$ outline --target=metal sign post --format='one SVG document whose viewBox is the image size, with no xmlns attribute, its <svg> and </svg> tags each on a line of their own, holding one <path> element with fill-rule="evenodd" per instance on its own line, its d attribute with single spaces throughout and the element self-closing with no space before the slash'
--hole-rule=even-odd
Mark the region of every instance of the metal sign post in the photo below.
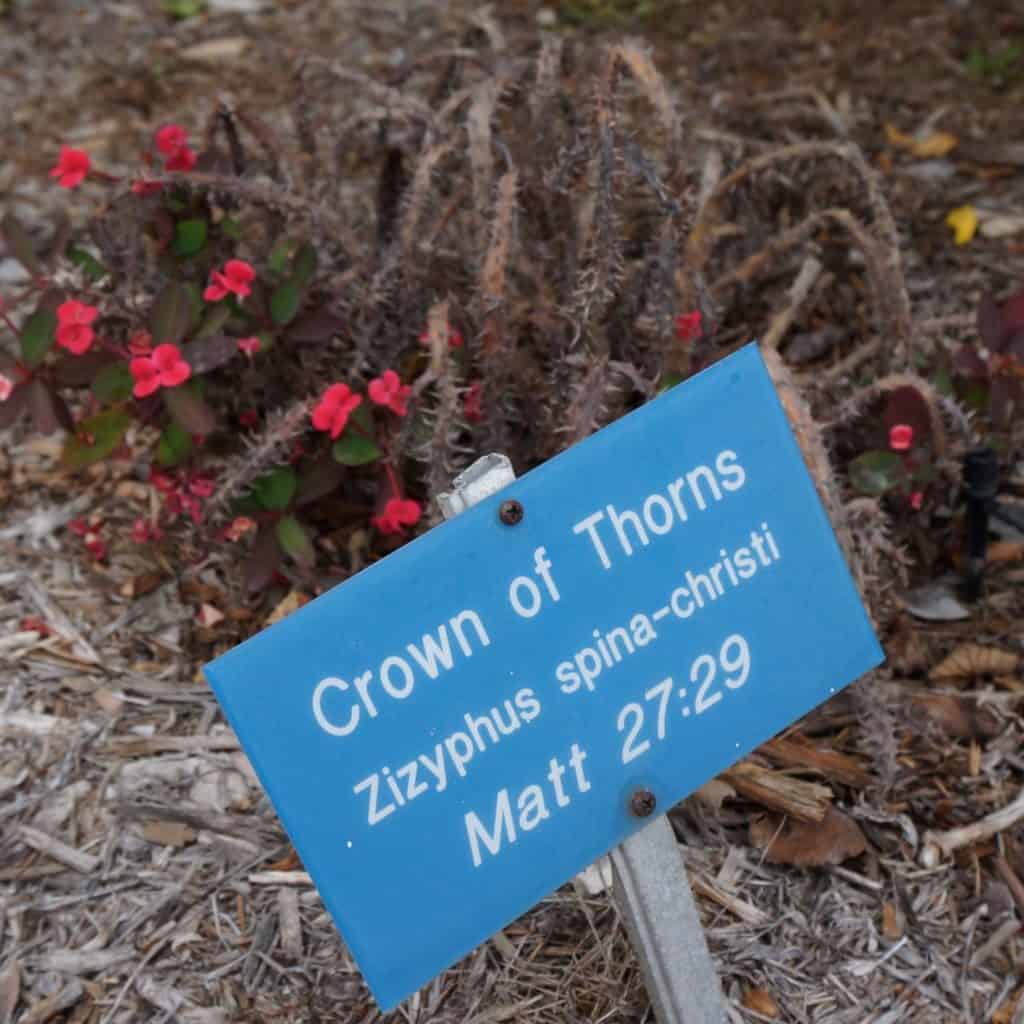
<svg viewBox="0 0 1024 1024">
<path fill-rule="evenodd" d="M 723 1024 L 726 1020 L 721 989 L 685 871 L 683 857 L 667 817 L 662 814 L 611 851 L 616 898 L 640 964 L 655 1013 L 661 1024 Z M 438 496 L 443 517 L 450 519 L 497 492 L 516 478 L 510 460 L 502 454 L 489 454 L 481 457 L 453 480 L 453 491 Z M 650 802 L 634 798 L 637 816 L 653 813 L 654 794 L 643 794 Z"/>
</svg>

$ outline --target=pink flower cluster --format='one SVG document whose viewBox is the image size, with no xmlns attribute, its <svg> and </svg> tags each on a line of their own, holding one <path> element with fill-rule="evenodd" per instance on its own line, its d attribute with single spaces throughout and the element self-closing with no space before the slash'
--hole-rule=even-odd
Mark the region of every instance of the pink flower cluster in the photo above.
<svg viewBox="0 0 1024 1024">
<path fill-rule="evenodd" d="M 405 534 L 405 526 L 413 526 L 418 522 L 422 511 L 420 504 L 413 500 L 403 498 L 396 494 L 387 499 L 381 512 L 370 521 L 383 534 Z"/>
<path fill-rule="evenodd" d="M 83 355 L 91 347 L 94 337 L 92 325 L 99 313 L 98 308 L 75 300 L 68 300 L 57 307 L 58 326 L 56 332 L 56 342 L 75 355 Z"/>
<path fill-rule="evenodd" d="M 312 414 L 312 424 L 318 430 L 329 433 L 332 439 L 337 439 L 345 429 L 352 414 L 363 403 L 363 396 L 353 391 L 349 385 L 339 382 L 327 388 Z M 408 400 L 411 393 L 411 386 L 403 385 L 396 371 L 389 369 L 369 383 L 366 391 L 371 401 L 402 417 L 408 414 Z"/>
<path fill-rule="evenodd" d="M 241 260 L 230 260 L 225 263 L 223 271 L 215 270 L 211 272 L 211 280 L 203 294 L 204 299 L 213 302 L 221 300 L 229 294 L 233 294 L 242 299 L 251 293 L 251 283 L 255 278 L 255 272 L 253 268 L 248 262 Z"/>
<path fill-rule="evenodd" d="M 167 124 L 155 133 L 155 144 L 157 149 L 165 158 L 165 170 L 190 172 L 195 166 L 197 158 L 195 152 L 187 145 L 187 134 L 181 126 L 174 124 Z"/>
<path fill-rule="evenodd" d="M 87 550 L 92 554 L 96 561 L 103 561 L 108 555 L 108 545 L 101 535 L 104 524 L 102 519 L 87 520 L 82 518 L 77 518 L 68 521 L 68 529 L 73 533 L 81 537 Z"/>
<path fill-rule="evenodd" d="M 913 445 L 914 437 L 914 429 L 910 424 L 894 424 L 889 430 L 889 446 L 892 451 L 905 453 L 910 451 Z M 919 490 L 912 492 L 909 496 L 909 504 L 913 509 L 918 510 L 923 506 L 924 493 Z"/>
<path fill-rule="evenodd" d="M 168 343 L 156 346 L 151 355 L 141 355 L 132 359 L 129 364 L 129 370 L 134 380 L 133 393 L 138 399 L 146 397 L 163 387 L 172 388 L 186 381 L 191 375 L 191 367 L 182 357 L 178 346 Z"/>
</svg>

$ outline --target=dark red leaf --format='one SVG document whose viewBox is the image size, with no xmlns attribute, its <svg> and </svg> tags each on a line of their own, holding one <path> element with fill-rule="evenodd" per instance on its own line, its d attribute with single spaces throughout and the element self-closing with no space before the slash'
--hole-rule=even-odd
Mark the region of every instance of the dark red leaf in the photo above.
<svg viewBox="0 0 1024 1024">
<path fill-rule="evenodd" d="M 151 316 L 151 324 L 150 328 L 154 344 L 179 343 L 185 336 L 192 321 L 193 311 L 192 300 L 185 286 L 171 281 L 159 294 L 155 300 Z"/>
<path fill-rule="evenodd" d="M 112 353 L 94 349 L 80 356 L 68 355 L 57 362 L 53 369 L 53 378 L 60 386 L 75 387 L 89 387 L 100 371 L 118 360 L 117 356 Z"/>
<path fill-rule="evenodd" d="M 62 429 L 69 430 L 73 427 L 73 421 L 65 402 L 48 385 L 38 378 L 34 378 L 27 384 L 29 407 L 36 430 L 43 434 L 52 434 Z"/>
<path fill-rule="evenodd" d="M 985 293 L 982 297 L 977 312 L 977 330 L 983 344 L 987 348 L 993 351 L 998 351 L 1002 341 L 1003 319 L 1001 308 L 991 293 Z"/>
<path fill-rule="evenodd" d="M 223 366 L 238 354 L 237 339 L 221 335 L 195 340 L 185 345 L 181 354 L 191 367 L 194 373 L 201 374 L 209 372 Z"/>
<path fill-rule="evenodd" d="M 1010 337 L 1024 330 L 1024 289 L 1010 296 L 1004 303 L 1001 310 L 1001 321 L 1000 352 Z"/>
<path fill-rule="evenodd" d="M 0 402 L 0 430 L 4 430 L 12 426 L 28 408 L 30 390 L 27 384 L 23 384 L 15 389 L 4 402 Z"/>
<path fill-rule="evenodd" d="M 919 390 L 912 386 L 899 387 L 889 394 L 887 404 L 883 414 L 883 425 L 887 434 L 892 427 L 898 424 L 907 424 L 914 430 L 914 445 L 925 441 L 931 436 L 932 428 L 929 406 Z"/>
<path fill-rule="evenodd" d="M 953 369 L 959 377 L 970 380 L 985 380 L 988 375 L 988 366 L 972 343 L 964 343 L 958 347 L 953 356 Z"/>
<path fill-rule="evenodd" d="M 216 429 L 217 421 L 214 412 L 204 400 L 187 387 L 180 386 L 162 390 L 162 394 L 165 404 L 173 419 L 191 435 L 208 435 Z"/>
<path fill-rule="evenodd" d="M 997 425 L 1006 426 L 1012 419 L 1016 411 L 1020 409 L 1024 395 L 1024 387 L 1020 378 L 1012 374 L 1001 373 L 994 375 L 992 380 L 989 399 L 992 419 Z"/>
<path fill-rule="evenodd" d="M 260 590 L 268 584 L 282 561 L 283 553 L 277 537 L 275 524 L 268 524 L 261 527 L 247 561 L 244 572 L 245 582 L 248 591 L 253 592 Z"/>
<path fill-rule="evenodd" d="M 286 341 L 298 343 L 322 343 L 339 333 L 344 324 L 344 320 L 325 305 L 302 314 L 289 325 L 283 335 Z"/>
<path fill-rule="evenodd" d="M 36 254 L 35 247 L 27 231 L 13 213 L 7 212 L 0 223 L 8 252 L 34 276 L 38 277 L 42 272 L 42 267 Z"/>
<path fill-rule="evenodd" d="M 293 500 L 294 506 L 302 506 L 313 502 L 333 492 L 343 479 L 346 470 L 333 459 L 329 457 L 318 460 L 309 466 L 299 478 L 297 490 Z"/>
</svg>

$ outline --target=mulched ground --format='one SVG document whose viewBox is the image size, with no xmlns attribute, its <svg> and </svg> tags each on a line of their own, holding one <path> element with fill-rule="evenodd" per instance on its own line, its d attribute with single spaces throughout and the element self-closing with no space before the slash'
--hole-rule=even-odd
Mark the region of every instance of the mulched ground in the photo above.
<svg viewBox="0 0 1024 1024">
<path fill-rule="evenodd" d="M 60 443 L 14 435 L 0 445 L 0 983 L 0 1022 L 259 1021 L 639 1021 L 652 1018 L 619 917 L 610 898 L 565 887 L 386 1018 L 376 1009 L 202 680 L 198 665 L 304 597 L 281 588 L 258 603 L 242 604 L 226 552 L 174 561 L 129 539 L 129 525 L 156 497 L 122 462 L 73 478 L 55 466 Z M 884 670 L 830 702 L 777 742 L 672 812 L 734 1021 L 867 1022 L 1024 1022 L 1024 830 L 1018 822 L 932 862 L 929 832 L 942 835 L 1015 803 L 1024 785 L 1020 535 L 998 548 L 987 597 L 963 622 L 922 624 L 895 600 L 909 583 L 932 580 L 955 564 L 955 493 L 945 512 L 896 536 L 907 559 L 876 565 L 869 597 L 890 658 Z M 1011 3 L 779 3 L 669 6 L 640 21 L 593 15 L 570 32 L 594 40 L 623 29 L 646 38 L 681 102 L 687 136 L 702 153 L 717 148 L 726 172 L 749 155 L 808 139 L 853 140 L 876 169 L 896 218 L 913 317 L 934 347 L 969 336 L 978 296 L 1024 283 L 1024 77 L 969 59 L 1024 37 L 1024 18 Z M 315 52 L 382 75 L 466 29 L 473 6 L 292 1 L 171 24 L 154 4 L 15 1 L 16 13 L 0 20 L 0 205 L 38 224 L 63 200 L 43 180 L 60 142 L 78 142 L 109 164 L 131 159 L 142 138 L 164 119 L 199 125 L 222 95 L 242 97 L 258 109 L 283 108 L 292 86 L 290 61 Z M 519 2 L 493 8 L 485 27 L 514 47 L 532 39 L 553 12 Z M 945 216 L 968 202 L 1001 228 L 954 247 Z M 761 282 L 750 296 L 751 334 L 764 332 L 792 273 Z M 959 141 L 950 153 L 921 157 L 886 133 L 886 126 L 923 139 L 941 130 Z M 110 545 L 109 560 L 97 564 L 69 523 L 84 518 Z M 796 802 L 821 826 L 792 817 L 782 830 L 791 852 L 763 850 Z M 821 867 L 793 865 L 814 838 Z M 1024 473 L 1006 485 L 1020 495 Z"/>
</svg>

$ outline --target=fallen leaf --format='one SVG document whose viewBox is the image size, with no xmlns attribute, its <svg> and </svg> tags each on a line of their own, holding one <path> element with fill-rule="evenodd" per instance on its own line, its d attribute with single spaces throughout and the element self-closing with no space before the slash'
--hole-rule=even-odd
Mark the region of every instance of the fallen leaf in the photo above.
<svg viewBox="0 0 1024 1024">
<path fill-rule="evenodd" d="M 947 132 L 935 132 L 923 138 L 919 138 L 903 133 L 890 124 L 885 124 L 885 131 L 888 142 L 896 147 L 907 150 L 915 157 L 922 159 L 929 159 L 945 156 L 955 148 L 959 142 L 957 137 Z"/>
<path fill-rule="evenodd" d="M 822 821 L 817 823 L 804 822 L 771 814 L 761 816 L 750 822 L 750 843 L 756 848 L 765 850 L 765 858 L 768 862 L 801 866 L 837 865 L 864 852 L 866 848 L 866 839 L 854 820 L 834 807 L 830 807 Z"/>
<path fill-rule="evenodd" d="M 193 842 L 196 837 L 195 831 L 182 823 L 166 821 L 149 821 L 144 825 L 142 830 L 143 838 L 149 842 L 161 845 L 175 847 L 183 847 Z"/>
<path fill-rule="evenodd" d="M 765 988 L 750 988 L 744 994 L 742 1000 L 743 1006 L 765 1017 L 773 1019 L 779 1016 L 779 1007 L 770 993 Z"/>
<path fill-rule="evenodd" d="M 268 865 L 268 870 L 275 871 L 286 871 L 303 870 L 303 865 L 294 848 L 291 848 L 285 856 L 281 859 Z"/>
<path fill-rule="evenodd" d="M 943 660 L 930 671 L 929 678 L 933 681 L 944 681 L 982 675 L 1007 675 L 1015 672 L 1020 658 L 1014 653 L 971 643 L 965 643 L 957 647 Z"/>
<path fill-rule="evenodd" d="M 205 628 L 211 628 L 223 621 L 225 617 L 223 613 L 214 606 L 208 603 L 202 603 L 196 617 L 197 624 Z"/>
<path fill-rule="evenodd" d="M 973 238 L 978 228 L 978 217 L 973 207 L 966 205 L 955 209 L 948 214 L 945 223 L 954 230 L 954 241 L 957 246 L 969 243 Z"/>
<path fill-rule="evenodd" d="M 300 591 L 292 590 L 275 606 L 268 616 L 265 622 L 265 626 L 271 625 L 281 620 L 296 611 L 311 599 Z"/>
<path fill-rule="evenodd" d="M 901 938 L 904 930 L 903 925 L 903 916 L 893 903 L 888 902 L 883 903 L 883 917 L 882 932 L 885 937 L 894 940 Z"/>
<path fill-rule="evenodd" d="M 968 698 L 961 698 L 951 695 L 921 691 L 911 699 L 909 707 L 911 720 L 922 728 L 931 725 L 952 738 L 967 739 L 977 737 L 989 738 L 998 733 L 1000 727 L 996 718 L 991 712 L 979 708 Z"/>
</svg>

